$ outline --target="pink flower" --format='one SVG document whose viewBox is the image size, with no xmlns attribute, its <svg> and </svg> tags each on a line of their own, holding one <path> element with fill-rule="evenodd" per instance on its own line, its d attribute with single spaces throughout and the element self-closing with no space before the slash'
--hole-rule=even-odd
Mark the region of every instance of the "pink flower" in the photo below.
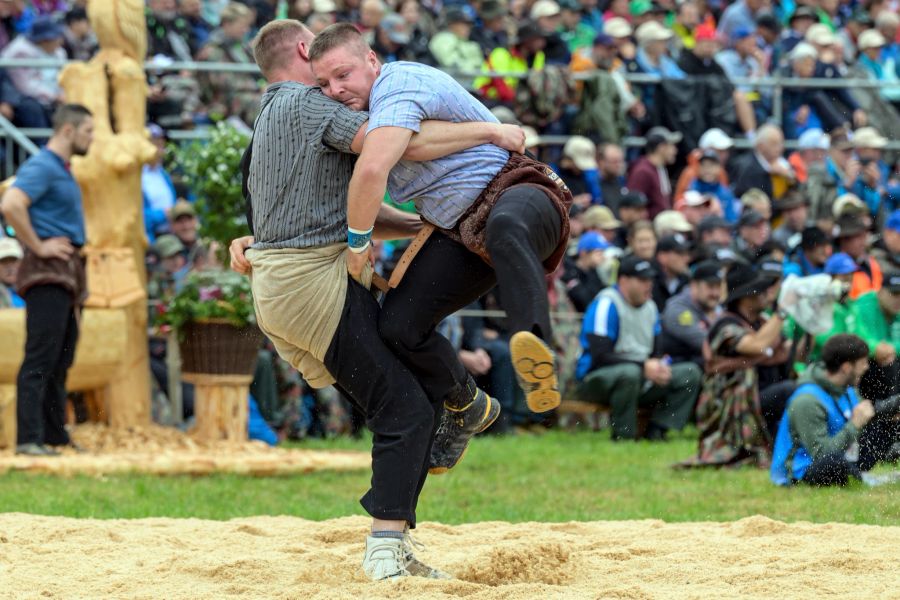
<svg viewBox="0 0 900 600">
<path fill-rule="evenodd" d="M 217 287 L 209 286 L 211 287 L 203 287 L 199 288 L 199 301 L 208 301 L 221 299 L 223 296 L 222 290 Z"/>
</svg>

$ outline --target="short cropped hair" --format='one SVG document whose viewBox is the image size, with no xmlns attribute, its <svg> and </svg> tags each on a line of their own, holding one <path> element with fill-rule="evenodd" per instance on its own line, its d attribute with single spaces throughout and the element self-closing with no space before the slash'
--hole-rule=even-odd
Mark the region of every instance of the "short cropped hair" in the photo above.
<svg viewBox="0 0 900 600">
<path fill-rule="evenodd" d="M 349 23 L 343 22 L 331 25 L 317 35 L 310 48 L 309 57 L 311 61 L 317 60 L 333 49 L 349 45 L 357 45 L 360 50 L 369 51 L 368 45 L 356 27 Z"/>
<path fill-rule="evenodd" d="M 858 336 L 851 334 L 838 334 L 831 337 L 825 344 L 822 351 L 822 359 L 829 373 L 836 373 L 844 363 L 854 362 L 869 356 L 869 350 L 867 344 Z"/>
<path fill-rule="evenodd" d="M 237 2 L 231 2 L 220 12 L 220 22 L 226 24 L 243 19 L 249 20 L 252 15 L 251 10 L 244 4 Z"/>
<path fill-rule="evenodd" d="M 52 117 L 52 125 L 54 132 L 59 131 L 64 125 L 71 124 L 77 129 L 85 119 L 93 116 L 89 109 L 80 104 L 69 103 L 60 105 L 55 111 Z"/>
<path fill-rule="evenodd" d="M 306 37 L 312 39 L 312 34 L 300 21 L 292 19 L 272 20 L 261 28 L 252 42 L 252 47 L 254 58 L 264 77 L 268 79 L 274 69 L 280 64 L 284 63 L 283 55 L 286 48 L 295 46 Z"/>
</svg>

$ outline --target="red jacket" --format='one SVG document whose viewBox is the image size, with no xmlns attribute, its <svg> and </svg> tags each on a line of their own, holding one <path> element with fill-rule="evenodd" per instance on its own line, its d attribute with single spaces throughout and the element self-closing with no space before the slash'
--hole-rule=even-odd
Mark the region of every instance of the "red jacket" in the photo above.
<svg viewBox="0 0 900 600">
<path fill-rule="evenodd" d="M 645 194 L 648 199 L 648 211 L 650 219 L 654 218 L 657 214 L 672 207 L 671 194 L 663 194 L 658 169 L 646 157 L 642 156 L 633 165 L 627 179 L 626 187 L 632 191 L 639 191 Z"/>
</svg>

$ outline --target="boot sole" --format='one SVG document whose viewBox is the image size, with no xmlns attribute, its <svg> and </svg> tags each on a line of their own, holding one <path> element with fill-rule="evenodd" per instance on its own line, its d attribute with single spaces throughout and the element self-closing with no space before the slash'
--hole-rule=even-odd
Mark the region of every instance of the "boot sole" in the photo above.
<svg viewBox="0 0 900 600">
<path fill-rule="evenodd" d="M 501 410 L 498 401 L 492 397 L 490 397 L 491 404 L 490 405 L 494 414 L 489 416 L 483 426 L 476 431 L 473 436 L 483 432 L 491 426 L 496 421 L 500 414 Z M 430 475 L 443 475 L 460 464 L 465 456 L 469 448 L 468 444 L 454 465 L 450 467 L 431 467 L 428 471 Z M 494 412 L 493 409 L 496 405 L 496 409 Z"/>
<path fill-rule="evenodd" d="M 518 332 L 512 336 L 510 344 L 513 366 L 520 381 L 537 387 L 530 390 L 525 390 L 526 402 L 530 410 L 536 413 L 542 413 L 557 408 L 562 400 L 558 388 L 557 376 L 553 367 L 555 363 L 553 354 L 539 338 L 530 332 Z"/>
</svg>

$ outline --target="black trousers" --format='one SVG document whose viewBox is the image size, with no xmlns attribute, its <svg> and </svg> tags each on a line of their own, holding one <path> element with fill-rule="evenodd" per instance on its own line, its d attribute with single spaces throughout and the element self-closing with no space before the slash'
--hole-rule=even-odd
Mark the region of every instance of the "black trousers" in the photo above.
<svg viewBox="0 0 900 600">
<path fill-rule="evenodd" d="M 561 232 L 560 216 L 550 198 L 541 190 L 533 186 L 521 185 L 510 188 L 501 195 L 491 212 L 486 225 L 486 245 L 493 267 L 465 247 L 436 230 L 413 260 L 400 284 L 386 294 L 379 321 L 379 330 L 382 338 L 413 372 L 432 401 L 441 402 L 458 394 L 464 389 L 467 374 L 450 342 L 435 331 L 435 327 L 447 316 L 465 307 L 498 284 L 500 303 L 507 312 L 510 333 L 526 330 L 548 341 L 552 335 L 545 273 L 542 262 L 552 254 L 558 245 Z"/>
<path fill-rule="evenodd" d="M 65 428 L 66 382 L 67 371 L 73 362 L 78 335 L 78 325 L 73 298 L 65 288 L 55 285 L 43 285 L 30 288 L 24 295 L 26 306 L 26 335 L 25 356 L 17 377 L 17 444 L 34 443 L 56 445 L 66 445 L 71 441 Z"/>
<path fill-rule="evenodd" d="M 797 383 L 794 381 L 784 381 L 770 385 L 764 389 L 760 390 L 760 402 L 762 414 L 766 422 L 767 428 L 773 440 L 777 437 L 777 431 L 788 401 L 790 397 L 797 388 Z"/>
<path fill-rule="evenodd" d="M 361 499 L 362 506 L 375 518 L 389 520 L 405 520 L 415 528 L 417 502 L 428 472 L 431 445 L 439 420 L 440 403 L 432 404 L 412 374 L 379 338 L 377 326 L 379 307 L 371 293 L 351 279 L 349 283 L 341 320 L 323 362 L 337 382 L 335 387 L 361 409 L 373 436 L 371 489 Z"/>
<path fill-rule="evenodd" d="M 859 479 L 862 473 L 870 470 L 879 462 L 885 459 L 893 443 L 898 441 L 897 427 L 892 418 L 876 417 L 862 429 L 858 438 L 859 450 L 858 462 L 852 463 L 846 460 L 843 452 L 833 453 L 819 458 L 811 464 L 804 475 L 802 482 L 810 485 L 821 486 L 845 486 L 851 478 Z"/>
</svg>

